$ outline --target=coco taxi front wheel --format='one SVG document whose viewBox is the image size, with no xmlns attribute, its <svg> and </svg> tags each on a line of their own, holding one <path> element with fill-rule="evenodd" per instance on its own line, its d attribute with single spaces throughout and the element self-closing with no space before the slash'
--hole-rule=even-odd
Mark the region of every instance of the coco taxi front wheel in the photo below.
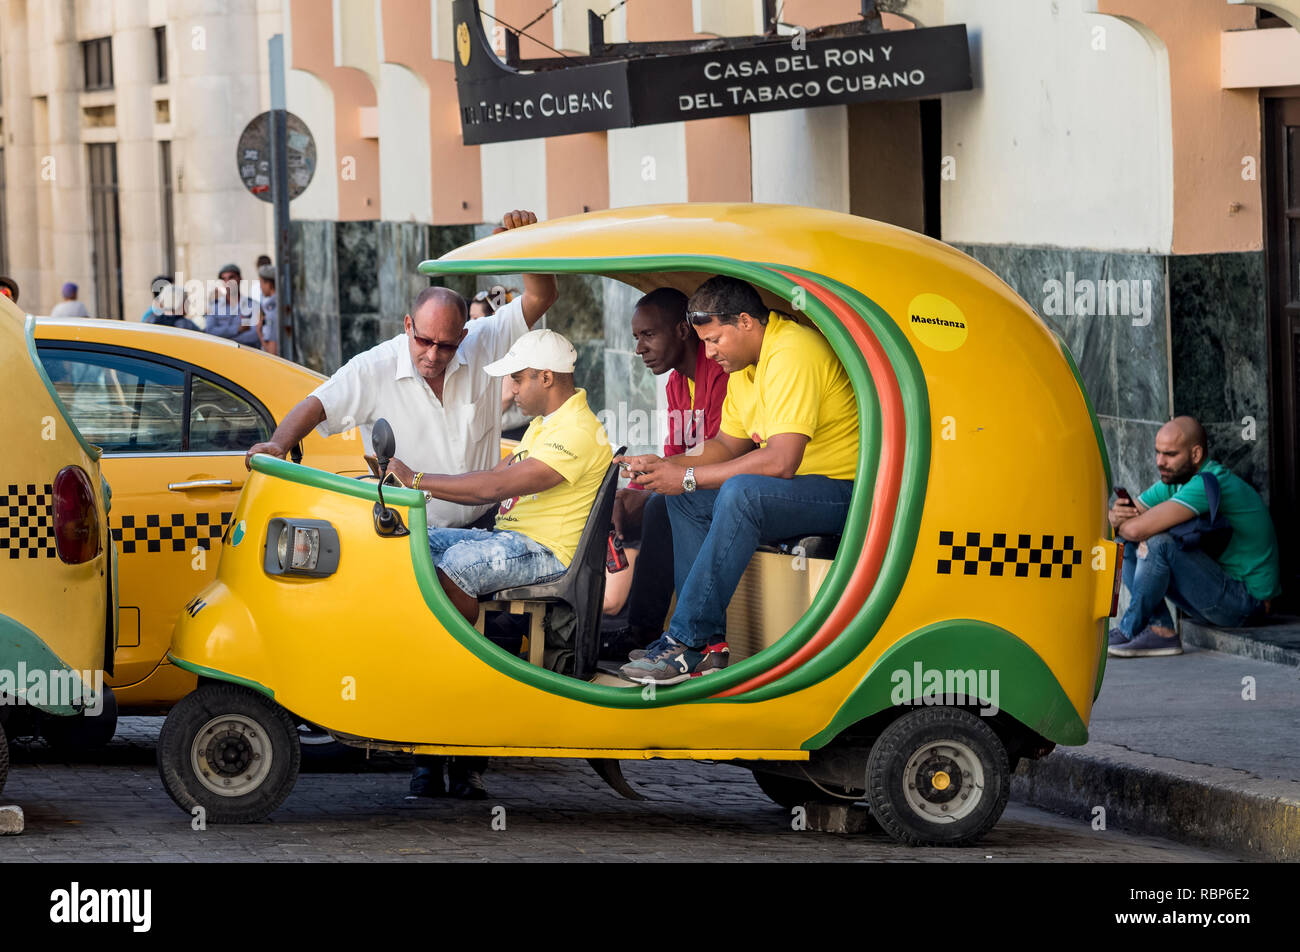
<svg viewBox="0 0 1300 952">
<path fill-rule="evenodd" d="M 163 785 L 180 808 L 195 817 L 200 806 L 207 823 L 245 823 L 264 819 L 284 802 L 296 782 L 301 757 L 295 719 L 275 702 L 253 690 L 230 684 L 206 684 L 181 700 L 168 714 L 159 737 L 158 764 Z"/>
<path fill-rule="evenodd" d="M 941 707 L 912 710 L 891 723 L 875 742 L 868 759 L 868 797 L 873 815 L 893 838 L 910 845 L 963 846 L 974 843 L 997 823 L 1005 808 L 1009 795 L 1010 775 L 1005 747 L 995 732 L 979 716 L 962 709 Z"/>
</svg>

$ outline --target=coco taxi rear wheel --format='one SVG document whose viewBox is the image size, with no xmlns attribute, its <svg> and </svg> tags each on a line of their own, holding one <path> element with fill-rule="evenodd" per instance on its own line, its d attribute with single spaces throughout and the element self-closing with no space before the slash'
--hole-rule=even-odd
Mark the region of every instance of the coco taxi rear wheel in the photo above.
<svg viewBox="0 0 1300 952">
<path fill-rule="evenodd" d="M 1010 778 L 1006 749 L 997 735 L 979 716 L 962 709 L 938 707 L 909 711 L 890 724 L 878 738 L 868 758 L 868 795 L 872 812 L 886 831 L 897 840 L 913 845 L 960 846 L 972 844 L 995 825 L 1005 809 L 1009 794 Z"/>
<path fill-rule="evenodd" d="M 263 819 L 282 804 L 294 786 L 300 766 L 299 740 L 294 719 L 279 705 L 253 690 L 230 684 L 206 684 L 180 701 L 169 713 L 159 736 L 158 760 L 161 779 L 170 796 L 182 810 L 194 816 L 200 806 L 207 823 L 245 823 Z"/>
</svg>

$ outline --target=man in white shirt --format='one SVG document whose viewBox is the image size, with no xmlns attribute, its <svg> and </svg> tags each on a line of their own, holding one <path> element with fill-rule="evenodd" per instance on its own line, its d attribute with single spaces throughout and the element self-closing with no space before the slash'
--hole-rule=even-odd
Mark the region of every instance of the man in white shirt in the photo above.
<svg viewBox="0 0 1300 952">
<path fill-rule="evenodd" d="M 500 383 L 483 371 L 487 365 L 504 357 L 514 343 L 532 328 L 559 295 L 553 275 L 523 275 L 524 293 L 491 316 L 469 322 L 466 300 L 450 288 L 430 287 L 421 292 L 404 321 L 404 333 L 357 355 L 285 416 L 268 442 L 255 445 L 248 451 L 246 462 L 257 452 L 282 457 L 313 428 L 326 437 L 359 426 L 366 454 L 373 455 L 371 428 L 380 417 L 387 419 L 394 431 L 397 458 L 414 472 L 455 473 L 492 469 L 500 459 Z M 434 499 L 427 506 L 429 527 L 465 527 L 492 509 L 492 505 L 462 505 Z M 503 220 L 504 229 L 526 226 L 538 220 L 531 211 L 512 211 Z"/>
<path fill-rule="evenodd" d="M 380 417 L 387 419 L 395 433 L 396 469 L 422 473 L 462 473 L 493 469 L 500 462 L 501 384 L 483 368 L 505 357 L 514 343 L 535 325 L 559 296 L 553 275 L 524 274 L 524 293 L 492 315 L 469 322 L 467 301 L 451 288 L 431 287 L 421 291 L 404 320 L 404 332 L 356 356 L 286 415 L 269 441 L 255 445 L 246 453 L 246 465 L 257 452 L 281 458 L 313 428 L 326 437 L 359 426 L 366 454 L 373 455 L 372 426 Z M 434 498 L 427 503 L 428 527 L 467 527 L 495 508 L 495 504 L 463 505 Z M 461 758 L 450 765 L 451 792 L 463 798 L 482 799 L 487 796 L 480 777 L 487 758 Z M 442 757 L 417 757 L 411 788 L 412 796 L 436 796 L 442 793 Z M 536 223 L 534 212 L 517 210 L 505 215 L 500 231 Z"/>
</svg>

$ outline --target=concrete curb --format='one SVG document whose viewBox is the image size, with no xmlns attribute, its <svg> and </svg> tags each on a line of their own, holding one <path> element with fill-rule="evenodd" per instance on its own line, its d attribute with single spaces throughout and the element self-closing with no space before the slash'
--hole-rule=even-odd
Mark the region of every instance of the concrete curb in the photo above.
<svg viewBox="0 0 1300 952">
<path fill-rule="evenodd" d="M 1258 634 L 1270 635 L 1268 627 L 1252 631 L 1256 637 L 1239 634 L 1235 630 L 1207 627 L 1185 619 L 1180 624 L 1180 635 L 1184 645 L 1217 651 L 1228 654 L 1278 664 L 1300 667 L 1300 649 L 1261 638 Z"/>
<path fill-rule="evenodd" d="M 1282 780 L 1266 780 L 1242 770 L 1183 762 L 1108 744 L 1092 743 L 1082 748 L 1058 750 L 1040 761 L 1022 760 L 1012 780 L 1012 799 L 1091 822 L 1095 806 L 1104 806 L 1107 827 L 1236 853 L 1255 860 L 1300 861 L 1300 783 Z"/>
</svg>

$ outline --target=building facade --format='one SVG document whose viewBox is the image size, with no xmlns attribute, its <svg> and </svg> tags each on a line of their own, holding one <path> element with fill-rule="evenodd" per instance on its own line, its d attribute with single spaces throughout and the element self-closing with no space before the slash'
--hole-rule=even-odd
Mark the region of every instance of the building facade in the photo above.
<svg viewBox="0 0 1300 952">
<path fill-rule="evenodd" d="M 999 274 L 1062 335 L 1075 357 L 1102 423 L 1118 482 L 1135 490 L 1153 481 L 1153 433 L 1171 415 L 1190 412 L 1207 424 L 1214 454 L 1269 496 L 1282 537 L 1296 519 L 1297 367 L 1300 356 L 1300 0 L 892 0 L 880 21 L 890 31 L 964 23 L 969 34 L 974 88 L 927 99 L 786 110 L 473 146 L 462 144 L 455 78 L 456 38 L 450 0 L 4 0 L 0 5 L 4 147 L 4 266 L 44 310 L 69 278 L 111 303 L 116 259 L 122 276 L 120 313 L 132 319 L 148 305 L 148 279 L 170 268 L 208 278 L 227 259 L 245 266 L 270 245 L 270 212 L 239 184 L 233 145 L 244 124 L 268 105 L 266 39 L 278 31 L 286 37 L 288 107 L 314 132 L 318 159 L 316 177 L 292 206 L 298 355 L 326 372 L 398 328 L 410 297 L 424 284 L 414 265 L 481 234 L 510 208 L 530 208 L 546 219 L 609 207 L 680 201 L 757 201 L 812 205 L 890 221 L 954 243 Z M 601 14 L 606 41 L 633 42 L 763 34 L 775 10 L 780 34 L 859 19 L 860 0 L 602 0 L 482 0 L 483 30 L 504 57 L 507 34 L 517 29 L 523 59 L 588 52 L 587 10 Z M 576 339 L 594 406 L 643 408 L 663 399 L 631 351 L 628 291 L 610 281 L 567 279 L 551 323 Z M 113 88 L 90 88 L 97 39 L 110 38 Z M 116 213 L 105 197 L 106 144 L 116 149 Z M 114 260 L 103 227 L 115 217 L 120 252 Z M 47 157 L 58 175 L 42 177 Z"/>
</svg>

